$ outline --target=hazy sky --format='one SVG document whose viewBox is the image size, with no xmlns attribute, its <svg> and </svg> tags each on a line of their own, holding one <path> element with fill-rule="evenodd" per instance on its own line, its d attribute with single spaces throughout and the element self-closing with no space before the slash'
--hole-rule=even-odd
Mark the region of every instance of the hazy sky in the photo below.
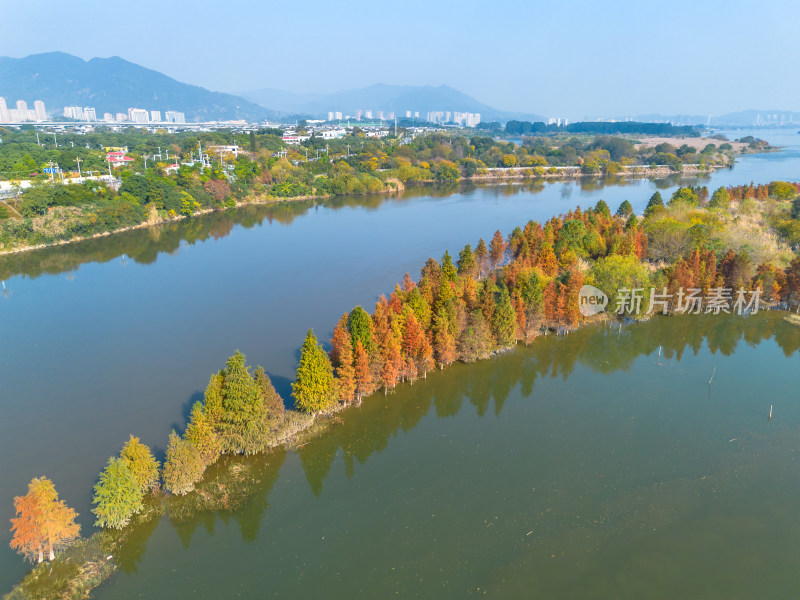
<svg viewBox="0 0 800 600">
<path fill-rule="evenodd" d="M 227 0 L 223 2 L 188 2 L 181 0 L 137 0 L 118 5 L 100 0 L 31 0 L 27 2 L 4 1 L 0 55 L 21 56 L 57 49 L 86 58 L 117 55 L 185 82 L 221 91 L 233 92 L 267 87 L 298 92 L 331 92 L 375 83 L 449 85 L 497 108 L 576 118 L 588 116 L 619 116 L 646 112 L 717 114 L 750 108 L 800 110 L 799 45 L 800 3 L 788 0 L 673 0 L 666 2 L 615 0 L 495 1 L 491 2 L 411 0 L 391 3 L 358 0 L 269 2 L 253 0 Z"/>
</svg>

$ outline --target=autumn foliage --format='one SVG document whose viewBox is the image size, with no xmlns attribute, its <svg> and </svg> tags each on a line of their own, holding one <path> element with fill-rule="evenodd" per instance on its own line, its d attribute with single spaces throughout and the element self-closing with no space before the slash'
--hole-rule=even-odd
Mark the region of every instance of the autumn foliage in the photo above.
<svg viewBox="0 0 800 600">
<path fill-rule="evenodd" d="M 27 495 L 14 498 L 14 505 L 17 517 L 11 519 L 13 536 L 9 546 L 31 561 L 43 562 L 45 555 L 52 561 L 58 549 L 66 545 L 79 536 L 80 527 L 75 521 L 77 513 L 58 498 L 58 494 L 52 482 L 45 477 L 31 479 Z"/>
</svg>

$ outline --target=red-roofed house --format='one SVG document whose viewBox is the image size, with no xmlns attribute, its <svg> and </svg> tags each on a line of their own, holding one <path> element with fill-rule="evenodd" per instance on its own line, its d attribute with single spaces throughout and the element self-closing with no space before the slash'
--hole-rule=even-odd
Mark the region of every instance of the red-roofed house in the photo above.
<svg viewBox="0 0 800 600">
<path fill-rule="evenodd" d="M 120 166 L 124 166 L 135 161 L 123 152 L 115 151 L 113 152 L 108 152 L 106 160 L 114 169 Z"/>
</svg>

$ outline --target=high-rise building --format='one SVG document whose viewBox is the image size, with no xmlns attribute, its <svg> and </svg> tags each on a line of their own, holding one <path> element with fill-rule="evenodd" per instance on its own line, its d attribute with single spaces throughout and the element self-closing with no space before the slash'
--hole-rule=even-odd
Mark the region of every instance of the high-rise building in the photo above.
<svg viewBox="0 0 800 600">
<path fill-rule="evenodd" d="M 155 110 L 151 110 L 150 113 L 150 121 L 153 122 L 157 122 L 155 123 L 161 122 L 162 118 L 161 117 L 161 111 Z"/>
<path fill-rule="evenodd" d="M 36 114 L 36 121 L 46 121 L 46 114 L 44 102 L 40 100 L 36 100 L 34 103 L 34 110 Z"/>
<path fill-rule="evenodd" d="M 343 116 L 343 115 L 341 111 L 336 111 L 338 112 L 335 112 L 334 116 L 336 120 L 342 120 Z"/>
<path fill-rule="evenodd" d="M 165 111 L 165 121 L 175 123 L 185 123 L 185 115 L 183 112 L 175 111 Z"/>
<path fill-rule="evenodd" d="M 149 115 L 147 110 L 143 109 L 133 108 L 128 108 L 128 120 L 133 123 L 147 123 L 149 120 Z"/>
<path fill-rule="evenodd" d="M 412 111 L 408 110 L 406 111 L 405 112 L 405 117 L 407 118 L 411 118 L 412 116 Z"/>
<path fill-rule="evenodd" d="M 111 113 L 106 112 L 103 116 L 103 120 L 106 122 L 113 122 L 114 120 L 114 115 Z"/>
<path fill-rule="evenodd" d="M 0 122 L 10 122 L 10 117 L 5 98 L 0 97 Z"/>
<path fill-rule="evenodd" d="M 17 110 L 19 115 L 23 120 L 27 115 L 28 111 L 27 104 L 24 100 L 18 100 L 16 103 Z"/>
<path fill-rule="evenodd" d="M 125 113 L 117 112 L 116 115 L 115 120 L 118 122 L 123 122 L 127 121 L 127 116 Z"/>
<path fill-rule="evenodd" d="M 65 118 L 69 118 L 77 120 L 84 120 L 84 111 L 82 107 L 78 106 L 65 106 L 63 114 Z"/>
<path fill-rule="evenodd" d="M 84 107 L 83 112 L 84 120 L 88 122 L 93 122 L 97 121 L 96 110 L 94 107 Z"/>
</svg>

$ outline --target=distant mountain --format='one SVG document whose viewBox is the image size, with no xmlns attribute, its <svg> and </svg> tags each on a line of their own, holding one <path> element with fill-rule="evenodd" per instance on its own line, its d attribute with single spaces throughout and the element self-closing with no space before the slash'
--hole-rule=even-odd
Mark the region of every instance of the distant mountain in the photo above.
<svg viewBox="0 0 800 600">
<path fill-rule="evenodd" d="M 48 111 L 58 114 L 65 105 L 95 106 L 99 117 L 104 112 L 127 112 L 129 107 L 160 111 L 175 110 L 184 112 L 188 121 L 243 119 L 255 121 L 275 116 L 262 106 L 233 95 L 210 91 L 200 87 L 179 82 L 165 75 L 117 57 L 84 59 L 60 52 L 51 52 L 22 58 L 0 57 L 0 94 L 11 107 L 19 99 L 25 100 L 32 109 L 34 100 L 43 100 Z"/>
<path fill-rule="evenodd" d="M 241 93 L 242 96 L 265 107 L 286 113 L 303 114 L 316 117 L 326 117 L 329 111 L 340 111 L 346 114 L 354 115 L 357 110 L 367 110 L 393 112 L 399 117 L 404 117 L 406 111 L 418 112 L 423 119 L 428 111 L 452 111 L 480 113 L 482 121 L 507 121 L 511 119 L 519 119 L 540 121 L 545 119 L 539 115 L 498 110 L 446 85 L 436 86 L 409 86 L 377 84 L 368 87 L 327 94 L 300 94 L 271 89 L 264 89 Z"/>
</svg>

